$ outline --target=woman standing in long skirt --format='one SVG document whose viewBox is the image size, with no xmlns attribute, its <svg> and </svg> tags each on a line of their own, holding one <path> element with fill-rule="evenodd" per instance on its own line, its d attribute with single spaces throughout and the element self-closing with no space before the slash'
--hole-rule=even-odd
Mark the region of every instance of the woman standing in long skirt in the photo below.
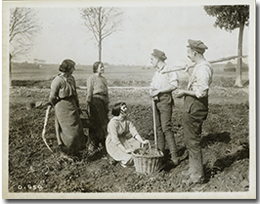
<svg viewBox="0 0 260 204">
<path fill-rule="evenodd" d="M 80 150 L 82 150 L 85 146 L 86 138 L 84 134 L 80 117 L 79 102 L 76 90 L 76 85 L 75 80 L 72 74 L 75 69 L 75 62 L 66 58 L 59 67 L 60 72 L 51 83 L 51 90 L 49 99 L 55 110 L 55 124 L 56 134 L 58 142 L 59 147 L 63 154 L 78 156 Z"/>
<path fill-rule="evenodd" d="M 89 115 L 92 119 L 94 124 L 94 127 L 90 127 L 89 130 L 89 134 L 90 138 L 88 146 L 91 142 L 92 148 L 97 148 L 100 143 L 104 149 L 105 145 L 105 138 L 107 134 L 107 125 L 109 121 L 108 116 L 109 109 L 108 108 L 109 101 L 108 92 L 107 81 L 105 77 L 103 76 L 104 70 L 104 66 L 102 62 L 98 61 L 93 64 L 93 74 L 87 78 L 87 91 L 86 96 L 87 108 Z"/>
</svg>

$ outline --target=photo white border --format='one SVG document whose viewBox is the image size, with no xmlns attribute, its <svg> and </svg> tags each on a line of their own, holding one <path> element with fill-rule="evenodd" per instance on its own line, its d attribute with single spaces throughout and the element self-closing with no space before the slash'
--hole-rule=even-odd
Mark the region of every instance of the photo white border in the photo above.
<svg viewBox="0 0 260 204">
<path fill-rule="evenodd" d="M 256 197 L 256 108 L 256 80 L 255 82 L 256 74 L 256 32 L 255 28 L 256 22 L 256 10 L 255 1 L 251 0 L 202 0 L 198 1 L 186 0 L 176 0 L 172 1 L 164 0 L 150 0 L 106 1 L 89 1 L 91 0 L 85 1 L 66 1 L 3 1 L 2 4 L 2 73 L 2 198 L 7 199 L 255 199 Z M 249 75 L 250 81 L 249 85 L 250 125 L 250 133 L 250 146 L 249 179 L 250 187 L 248 192 L 216 192 L 172 193 L 12 193 L 8 192 L 8 139 L 9 103 L 9 66 L 8 57 L 9 15 L 9 9 L 16 6 L 27 7 L 64 7 L 103 6 L 128 7 L 139 6 L 137 7 L 146 6 L 153 7 L 194 5 L 220 5 L 222 4 L 226 5 L 239 4 L 250 4 L 250 18 L 249 61 L 250 70 Z"/>
</svg>

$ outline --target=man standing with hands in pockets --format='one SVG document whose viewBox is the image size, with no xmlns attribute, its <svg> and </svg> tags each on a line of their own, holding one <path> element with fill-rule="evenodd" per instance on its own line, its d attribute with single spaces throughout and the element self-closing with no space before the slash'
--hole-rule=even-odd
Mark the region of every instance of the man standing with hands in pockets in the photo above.
<svg viewBox="0 0 260 204">
<path fill-rule="evenodd" d="M 188 90 L 180 90 L 176 96 L 178 98 L 184 97 L 183 127 L 186 146 L 189 153 L 189 170 L 182 172 L 183 175 L 189 177 L 185 184 L 189 185 L 204 182 L 204 176 L 202 156 L 201 147 L 200 145 L 202 128 L 203 121 L 207 118 L 208 110 L 208 95 L 209 87 L 212 81 L 213 71 L 209 62 L 206 61 L 203 55 L 207 47 L 203 42 L 194 40 L 188 40 L 189 45 L 187 47 L 187 55 L 190 60 L 195 63 L 194 69 L 190 77 L 188 85 Z"/>
<path fill-rule="evenodd" d="M 171 159 L 175 166 L 179 164 L 179 159 L 177 156 L 177 149 L 173 131 L 172 130 L 171 120 L 172 112 L 172 107 L 174 103 L 172 96 L 172 91 L 176 89 L 178 85 L 178 76 L 176 72 L 166 73 L 162 73 L 171 69 L 166 65 L 165 61 L 167 58 L 164 52 L 160 51 L 161 50 L 154 49 L 151 55 L 151 64 L 156 70 L 152 79 L 150 90 L 150 94 L 153 98 L 155 105 L 155 112 L 156 130 L 158 138 L 158 149 L 164 153 L 165 147 L 165 141 L 167 144 L 171 155 Z"/>
</svg>

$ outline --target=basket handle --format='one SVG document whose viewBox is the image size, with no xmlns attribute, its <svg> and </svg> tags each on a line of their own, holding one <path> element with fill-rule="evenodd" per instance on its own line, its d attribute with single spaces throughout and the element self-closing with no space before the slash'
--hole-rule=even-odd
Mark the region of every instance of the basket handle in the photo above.
<svg viewBox="0 0 260 204">
<path fill-rule="evenodd" d="M 148 142 L 148 146 L 150 154 L 151 152 L 151 145 L 149 141 Z M 141 147 L 144 148 L 145 144 L 141 143 Z"/>
</svg>

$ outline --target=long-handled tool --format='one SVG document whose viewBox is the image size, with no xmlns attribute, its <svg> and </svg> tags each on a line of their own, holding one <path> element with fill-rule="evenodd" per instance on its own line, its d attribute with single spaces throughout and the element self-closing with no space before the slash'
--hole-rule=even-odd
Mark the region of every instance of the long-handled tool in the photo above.
<svg viewBox="0 0 260 204">
<path fill-rule="evenodd" d="M 230 56 L 232 57 L 220 58 L 222 59 L 212 60 L 208 62 L 211 63 L 211 64 L 230 60 L 237 58 L 244 58 L 248 56 Z M 193 65 L 189 66 L 186 66 L 188 67 L 182 66 L 173 66 L 176 68 L 168 71 L 162 71 L 161 73 L 163 74 L 173 72 L 187 69 L 192 68 L 195 66 Z"/>
<path fill-rule="evenodd" d="M 158 151 L 157 136 L 156 125 L 155 110 L 155 102 L 152 98 L 152 103 L 153 117 L 154 132 L 154 137 L 155 147 L 156 151 Z"/>
<path fill-rule="evenodd" d="M 45 118 L 43 130 L 42 135 L 43 140 L 48 149 L 53 153 L 53 152 L 47 143 L 46 139 L 44 135 L 45 135 L 46 127 L 48 119 L 49 112 L 51 108 L 50 104 L 47 108 Z"/>
</svg>

